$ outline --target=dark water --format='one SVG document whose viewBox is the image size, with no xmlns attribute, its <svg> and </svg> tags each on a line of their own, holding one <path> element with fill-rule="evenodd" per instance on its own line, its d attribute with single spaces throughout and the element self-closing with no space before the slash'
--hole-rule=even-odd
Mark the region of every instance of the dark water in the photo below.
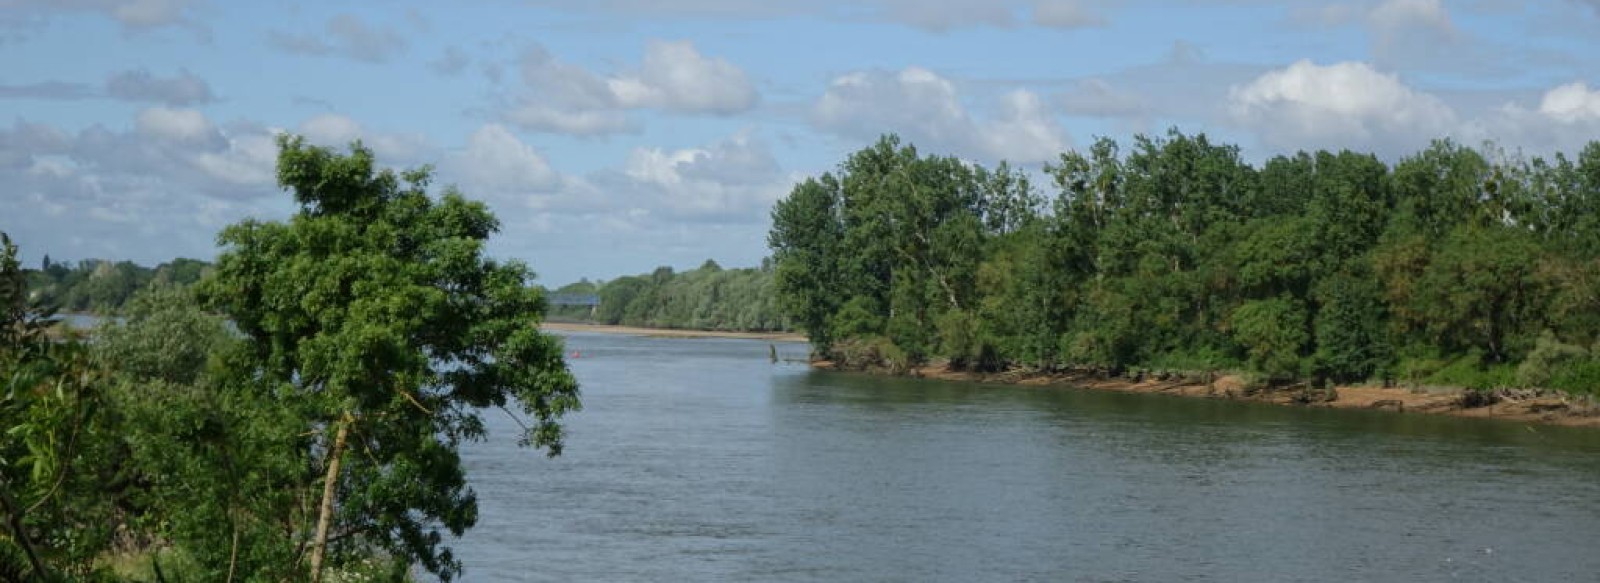
<svg viewBox="0 0 1600 583">
<path fill-rule="evenodd" d="M 465 451 L 482 510 L 479 525 L 455 546 L 476 581 L 1600 581 L 1600 432 L 1382 413 L 1312 410 L 1173 397 L 901 380 L 822 372 L 767 361 L 767 343 L 730 340 L 671 340 L 573 334 L 568 340 L 587 409 L 570 417 L 567 455 L 553 460 L 514 447 L 506 418 L 490 417 L 500 434 Z M 778 345 L 787 356 L 803 356 L 804 345 Z"/>
</svg>

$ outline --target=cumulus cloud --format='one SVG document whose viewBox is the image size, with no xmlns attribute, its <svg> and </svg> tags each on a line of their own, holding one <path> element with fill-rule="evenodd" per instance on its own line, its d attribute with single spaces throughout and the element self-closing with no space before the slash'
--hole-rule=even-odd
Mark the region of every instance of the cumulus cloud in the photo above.
<svg viewBox="0 0 1600 583">
<path fill-rule="evenodd" d="M 157 140 L 188 143 L 205 143 L 221 137 L 210 121 L 199 110 L 157 107 L 146 109 L 139 113 L 136 122 L 136 128 L 141 135 Z"/>
<path fill-rule="evenodd" d="M 996 113 L 986 119 L 973 118 L 963 106 L 955 83 L 927 69 L 911 67 L 897 73 L 879 72 L 855 72 L 835 78 L 813 109 L 812 118 L 817 127 L 853 138 L 868 139 L 880 133 L 893 132 L 923 146 L 987 160 L 1003 159 L 1025 163 L 1051 159 L 1065 149 L 1069 141 L 1054 113 L 1032 92 L 1019 89 L 1003 96 Z"/>
<path fill-rule="evenodd" d="M 1600 88 L 1591 89 L 1584 82 L 1572 82 L 1548 89 L 1540 95 L 1536 103 L 1507 102 L 1496 110 L 1468 124 L 1467 133 L 1474 139 L 1492 141 L 1534 154 L 1548 155 L 1558 151 L 1573 153 L 1600 135 Z"/>
<path fill-rule="evenodd" d="M 1 226 L 34 252 L 79 258 L 97 257 L 130 258 L 151 263 L 179 256 L 210 256 L 213 235 L 222 225 L 247 215 L 277 215 L 287 200 L 274 197 L 273 172 L 275 153 L 272 130 L 257 126 L 222 127 L 195 110 L 155 107 L 138 113 L 129 129 L 95 125 L 73 133 L 48 125 L 20 121 L 0 130 L 0 180 L 7 184 L 7 196 L 0 196 L 0 214 L 6 224 Z M 54 232 L 70 221 L 71 236 Z M 47 240 L 52 247 L 39 248 Z"/>
<path fill-rule="evenodd" d="M 744 72 L 724 59 L 703 57 L 688 41 L 652 41 L 648 46 L 641 66 L 637 71 L 607 80 L 607 85 L 618 103 L 624 107 L 649 107 L 672 111 L 724 114 L 736 113 L 753 107 L 757 100 L 756 91 Z"/>
<path fill-rule="evenodd" d="M 421 134 L 373 131 L 369 131 L 354 119 L 339 114 L 325 113 L 308 118 L 297 127 L 297 132 L 312 143 L 341 149 L 358 140 L 371 149 L 380 160 L 388 164 L 405 165 L 423 163 L 429 158 L 434 148 Z"/>
<path fill-rule="evenodd" d="M 560 186 L 561 178 L 535 149 L 523 142 L 504 126 L 492 123 L 483 125 L 469 136 L 465 150 L 453 159 L 452 167 L 469 192 L 499 199 L 523 199 L 524 203 L 533 204 L 532 196 L 536 193 L 547 193 Z"/>
<path fill-rule="evenodd" d="M 1303 147 L 1307 145 L 1360 148 L 1389 152 L 1402 143 L 1407 145 L 1447 135 L 1456 128 L 1456 113 L 1439 98 L 1407 86 L 1395 75 L 1378 71 L 1366 63 L 1353 62 L 1319 65 L 1302 59 L 1285 68 L 1268 72 L 1248 83 L 1233 87 L 1229 94 L 1229 108 L 1235 122 L 1255 132 L 1271 145 L 1282 147 Z"/>
<path fill-rule="evenodd" d="M 1600 89 L 1590 90 L 1586 84 L 1581 82 L 1575 82 L 1554 88 L 1544 94 L 1539 107 L 1539 112 L 1555 120 L 1566 123 L 1600 122 Z"/>
<path fill-rule="evenodd" d="M 647 108 L 678 113 L 728 115 L 748 110 L 757 104 L 758 94 L 745 72 L 724 59 L 704 56 L 688 42 L 653 41 L 649 44 L 639 68 L 612 75 L 601 75 L 579 66 L 561 61 L 540 46 L 530 47 L 519 60 L 518 69 L 522 82 L 521 92 L 500 114 L 503 120 L 525 130 L 576 135 L 597 135 L 628 131 L 635 127 L 625 115 L 628 110 Z"/>
<path fill-rule="evenodd" d="M 1327 26 L 1355 26 L 1364 29 L 1369 39 L 1369 48 L 1373 61 L 1390 69 L 1451 71 L 1479 75 L 1487 73 L 1505 73 L 1522 67 L 1509 62 L 1510 56 L 1487 39 L 1475 38 L 1457 27 L 1446 3 L 1442 0 L 1368 0 L 1308 5 L 1297 10 L 1297 20 L 1304 24 Z"/>
<path fill-rule="evenodd" d="M 333 17 L 326 23 L 324 34 L 295 34 L 278 31 L 269 32 L 268 40 L 271 45 L 286 52 L 313 56 L 336 56 L 369 63 L 383 63 L 405 51 L 408 45 L 405 36 L 395 29 L 389 27 L 369 25 L 353 14 L 345 13 Z"/>
<path fill-rule="evenodd" d="M 609 186 L 622 186 L 631 210 L 683 220 L 719 222 L 759 222 L 773 203 L 786 192 L 793 181 L 783 175 L 765 144 L 746 133 L 740 133 L 707 147 L 670 150 L 659 148 L 636 148 L 630 154 L 621 172 L 601 176 L 599 182 Z"/>
</svg>

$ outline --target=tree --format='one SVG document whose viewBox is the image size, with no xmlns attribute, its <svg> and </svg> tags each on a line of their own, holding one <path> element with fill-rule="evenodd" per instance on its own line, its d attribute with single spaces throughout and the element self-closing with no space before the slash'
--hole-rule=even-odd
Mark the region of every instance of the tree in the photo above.
<svg viewBox="0 0 1600 583">
<path fill-rule="evenodd" d="M 226 363 L 232 388 L 269 396 L 296 416 L 303 436 L 291 453 L 304 458 L 297 486 L 320 505 L 282 517 L 298 544 L 295 555 L 317 581 L 326 565 L 350 561 L 375 548 L 449 579 L 460 573 L 460 564 L 443 544 L 442 532 L 459 535 L 476 521 L 476 499 L 466 484 L 456 447 L 463 440 L 483 437 L 480 409 L 516 405 L 535 419 L 520 441 L 558 456 L 563 443 L 559 416 L 579 407 L 577 384 L 563 362 L 560 341 L 537 330 L 545 304 L 525 264 L 483 258 L 484 241 L 500 227 L 482 203 L 468 201 L 452 188 L 436 199 L 426 194 L 431 172 L 426 168 L 399 173 L 378 169 L 371 151 L 356 142 L 347 154 L 308 145 L 299 137 L 279 137 L 278 183 L 292 193 L 300 210 L 287 222 L 245 221 L 226 228 L 218 238 L 224 248 L 212 276 L 199 285 L 202 302 L 232 319 L 251 347 Z"/>
<path fill-rule="evenodd" d="M 17 248 L 4 233 L 0 233 L 0 389 L 0 425 L 6 437 L 0 441 L 0 523 L 0 576 L 14 580 L 51 580 L 64 575 L 86 576 L 96 571 L 94 560 L 109 543 L 112 533 L 110 497 L 103 495 L 97 465 L 108 457 L 100 448 L 106 441 L 102 371 L 93 361 L 86 346 L 70 339 L 59 343 L 46 336 L 45 330 L 54 323 L 52 311 L 28 300 Z"/>
</svg>

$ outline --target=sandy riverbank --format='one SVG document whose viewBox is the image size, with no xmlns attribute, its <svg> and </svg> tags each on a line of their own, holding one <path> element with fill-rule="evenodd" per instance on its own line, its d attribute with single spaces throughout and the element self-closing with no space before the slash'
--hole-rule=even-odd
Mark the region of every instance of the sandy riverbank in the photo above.
<svg viewBox="0 0 1600 583">
<path fill-rule="evenodd" d="M 797 333 L 713 331 L 668 329 L 558 322 L 546 322 L 541 324 L 541 330 L 557 332 L 579 332 L 632 335 L 662 338 L 726 338 L 760 340 L 774 342 L 807 342 L 806 336 Z"/>
<path fill-rule="evenodd" d="M 930 379 L 1007 384 L 1044 387 L 1057 386 L 1136 393 L 1167 394 L 1191 397 L 1233 399 L 1309 407 L 1386 410 L 1407 414 L 1433 414 L 1568 426 L 1600 428 L 1600 407 L 1577 398 L 1553 394 L 1502 397 L 1497 403 L 1480 406 L 1466 406 L 1462 399 L 1463 391 L 1447 389 L 1419 390 L 1362 386 L 1335 386 L 1331 400 L 1325 392 L 1290 389 L 1247 391 L 1237 376 L 1222 376 L 1210 383 L 1174 378 L 1166 380 L 1151 378 L 1139 381 L 1123 378 L 1107 378 L 1087 373 L 1059 373 L 1055 374 L 1012 372 L 987 374 L 951 370 L 941 364 L 916 368 L 910 376 Z M 837 368 L 831 361 L 817 361 L 812 366 L 823 369 Z"/>
</svg>

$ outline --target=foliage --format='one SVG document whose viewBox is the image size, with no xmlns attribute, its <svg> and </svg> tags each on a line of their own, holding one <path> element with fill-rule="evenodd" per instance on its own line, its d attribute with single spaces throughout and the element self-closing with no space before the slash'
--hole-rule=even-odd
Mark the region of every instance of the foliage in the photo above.
<svg viewBox="0 0 1600 583">
<path fill-rule="evenodd" d="M 590 308 L 577 306 L 553 309 L 552 316 L 572 320 L 646 327 L 727 331 L 784 331 L 791 327 L 779 309 L 772 291 L 774 274 L 769 268 L 723 269 L 713 261 L 708 260 L 697 269 L 679 273 L 665 266 L 650 274 L 622 277 L 606 282 L 592 283 L 585 280 L 559 288 L 553 293 L 572 294 L 596 294 L 601 304 L 591 312 Z"/>
<path fill-rule="evenodd" d="M 30 272 L 27 278 L 29 295 L 37 303 L 67 312 L 111 314 L 121 313 L 126 303 L 139 291 L 150 284 L 186 286 L 196 283 L 210 270 L 210 264 L 200 260 L 181 258 L 149 268 L 126 261 L 85 260 L 72 264 L 51 260 L 47 256 L 41 264 L 41 269 Z"/>
<path fill-rule="evenodd" d="M 288 524 L 295 557 L 309 555 L 313 580 L 325 551 L 328 565 L 346 565 L 378 550 L 449 579 L 460 572 L 460 564 L 442 543 L 444 533 L 459 534 L 476 522 L 476 499 L 467 485 L 456 448 L 460 441 L 483 436 L 480 408 L 518 406 L 535 420 L 521 441 L 558 455 L 563 441 L 559 416 L 578 407 L 576 384 L 562 361 L 559 341 L 537 331 L 545 303 L 525 265 L 482 258 L 483 244 L 499 225 L 485 207 L 449 189 L 437 200 L 426 193 L 430 175 L 427 168 L 399 173 L 377 169 L 371 151 L 357 144 L 343 155 L 285 135 L 279 142 L 278 179 L 301 207 L 288 223 L 248 221 L 225 228 L 218 240 L 226 249 L 198 291 L 203 304 L 230 318 L 249 347 L 229 354 L 222 364 L 225 386 L 273 403 L 300 437 L 290 449 L 302 471 L 287 477 L 302 500 L 322 500 L 322 510 L 286 508 L 276 518 Z"/>
<path fill-rule="evenodd" d="M 957 159 L 924 155 L 891 135 L 849 156 L 835 170 L 801 183 L 775 206 L 770 237 L 780 307 L 809 334 L 822 356 L 837 358 L 842 346 L 863 353 L 857 338 L 884 339 L 916 362 L 943 357 L 956 367 L 1092 368 L 1112 372 L 1134 368 L 1241 366 L 1268 381 L 1310 377 L 1348 383 L 1393 374 L 1413 381 L 1499 387 L 1518 382 L 1509 372 L 1531 358 L 1541 331 L 1570 346 L 1589 346 L 1600 340 L 1600 218 L 1600 141 L 1589 145 L 1575 158 L 1527 159 L 1441 140 L 1391 166 L 1369 154 L 1323 151 L 1274 157 L 1256 168 L 1240 159 L 1238 148 L 1174 131 L 1160 137 L 1138 136 L 1127 146 L 1102 138 L 1083 151 L 1066 152 L 1044 169 L 1056 191 L 1047 205 L 1023 176 L 1005 166 L 993 171 Z M 1538 365 L 1534 380 L 1578 391 L 1593 390 L 1588 364 Z"/>
<path fill-rule="evenodd" d="M 0 572 L 16 580 L 53 580 L 66 577 L 85 578 L 99 575 L 93 559 L 111 541 L 115 498 L 107 495 L 105 479 L 114 471 L 99 462 L 114 459 L 104 447 L 109 443 L 102 369 L 93 361 L 87 347 L 75 341 L 56 342 L 45 336 L 52 313 L 27 299 L 24 273 L 17 260 L 18 250 L 4 233 L 0 233 L 0 423 L 6 438 L 0 441 L 0 511 L 4 535 L 0 540 Z"/>
<path fill-rule="evenodd" d="M 459 534 L 475 522 L 477 510 L 456 450 L 462 440 L 483 438 L 482 409 L 518 407 L 533 420 L 520 442 L 558 454 L 562 446 L 561 414 L 579 407 L 576 383 L 562 361 L 559 341 L 537 331 L 545 302 L 525 265 L 485 259 L 481 249 L 499 225 L 483 206 L 449 190 L 437 198 L 427 193 L 429 171 L 379 171 L 369 151 L 357 144 L 345 155 L 285 136 L 280 143 L 279 180 L 301 207 L 287 223 L 249 221 L 229 227 L 218 237 L 225 249 L 214 268 L 184 261 L 149 278 L 149 286 L 122 302 L 124 318 L 104 324 L 91 344 L 45 336 L 52 321 L 48 294 L 25 292 L 26 282 L 73 272 L 46 260 L 42 276 L 22 270 L 8 237 L 0 240 L 0 428 L 0 578 L 11 580 L 92 579 L 146 574 L 156 579 L 269 581 L 368 578 L 402 579 L 414 564 L 448 580 L 462 571 L 442 535 Z M 90 282 L 122 281 L 114 264 L 98 263 Z"/>
</svg>

